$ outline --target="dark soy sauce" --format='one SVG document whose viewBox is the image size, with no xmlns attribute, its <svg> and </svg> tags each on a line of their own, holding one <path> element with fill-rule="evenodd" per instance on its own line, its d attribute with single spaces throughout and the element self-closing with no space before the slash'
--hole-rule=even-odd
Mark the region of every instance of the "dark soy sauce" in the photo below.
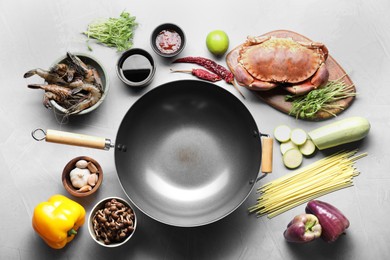
<svg viewBox="0 0 390 260">
<path fill-rule="evenodd" d="M 142 55 L 138 54 L 133 54 L 125 59 L 120 69 L 123 75 L 128 81 L 135 82 L 141 82 L 147 79 L 151 73 L 152 71 L 152 65 L 148 58 Z"/>
</svg>

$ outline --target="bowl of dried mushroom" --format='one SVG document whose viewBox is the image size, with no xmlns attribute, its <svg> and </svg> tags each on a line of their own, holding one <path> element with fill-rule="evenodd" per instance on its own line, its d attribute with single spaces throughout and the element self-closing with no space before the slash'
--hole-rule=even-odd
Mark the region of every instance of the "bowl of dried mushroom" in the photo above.
<svg viewBox="0 0 390 260">
<path fill-rule="evenodd" d="M 91 211 L 88 220 L 88 227 L 90 235 L 96 243 L 105 247 L 117 247 L 126 243 L 134 234 L 137 224 L 136 214 L 130 204 L 124 199 L 117 197 L 108 197 L 98 202 Z"/>
<path fill-rule="evenodd" d="M 96 192 L 99 188 L 103 180 L 103 173 L 102 168 L 98 162 L 92 158 L 85 156 L 80 156 L 73 159 L 67 163 L 63 170 L 62 177 L 62 182 L 65 189 L 72 195 L 78 197 L 83 197 L 88 196 Z"/>
</svg>

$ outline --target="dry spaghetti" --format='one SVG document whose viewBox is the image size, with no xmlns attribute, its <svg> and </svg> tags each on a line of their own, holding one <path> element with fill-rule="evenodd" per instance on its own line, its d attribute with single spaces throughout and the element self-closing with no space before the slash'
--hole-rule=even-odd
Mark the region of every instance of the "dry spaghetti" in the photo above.
<svg viewBox="0 0 390 260">
<path fill-rule="evenodd" d="M 324 158 L 307 166 L 293 172 L 268 183 L 258 188 L 258 193 L 261 194 L 255 205 L 249 208 L 249 212 L 255 213 L 259 216 L 267 215 L 270 219 L 290 209 L 321 196 L 353 185 L 353 178 L 360 174 L 354 166 L 355 161 L 367 155 L 367 152 L 356 156 L 357 150 L 340 152 Z"/>
</svg>

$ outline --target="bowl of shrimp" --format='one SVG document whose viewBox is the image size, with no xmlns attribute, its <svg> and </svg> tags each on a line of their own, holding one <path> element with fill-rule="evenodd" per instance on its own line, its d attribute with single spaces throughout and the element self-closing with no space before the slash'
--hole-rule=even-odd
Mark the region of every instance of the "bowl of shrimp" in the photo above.
<svg viewBox="0 0 390 260">
<path fill-rule="evenodd" d="M 53 108 L 63 114 L 68 115 L 81 115 L 89 113 L 99 107 L 104 100 L 109 90 L 109 80 L 106 71 L 101 63 L 96 59 L 88 54 L 80 53 L 73 53 L 67 52 L 66 54 L 55 61 L 49 70 L 40 69 L 34 69 L 29 71 L 24 74 L 25 79 L 34 75 L 40 76 L 46 81 L 42 84 L 29 84 L 28 87 L 32 89 L 39 89 L 44 90 L 43 105 L 47 108 Z"/>
</svg>

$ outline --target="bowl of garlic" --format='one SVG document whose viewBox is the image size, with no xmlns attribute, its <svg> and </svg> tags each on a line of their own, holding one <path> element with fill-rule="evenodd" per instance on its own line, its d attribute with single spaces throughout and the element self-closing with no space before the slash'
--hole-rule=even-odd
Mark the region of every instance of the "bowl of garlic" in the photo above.
<svg viewBox="0 0 390 260">
<path fill-rule="evenodd" d="M 66 190 L 72 195 L 78 197 L 83 197 L 88 196 L 92 194 L 97 191 L 101 184 L 103 179 L 103 172 L 101 167 L 99 163 L 95 160 L 87 156 L 80 156 L 73 159 L 67 163 L 63 170 L 62 177 L 62 182 Z"/>
</svg>

